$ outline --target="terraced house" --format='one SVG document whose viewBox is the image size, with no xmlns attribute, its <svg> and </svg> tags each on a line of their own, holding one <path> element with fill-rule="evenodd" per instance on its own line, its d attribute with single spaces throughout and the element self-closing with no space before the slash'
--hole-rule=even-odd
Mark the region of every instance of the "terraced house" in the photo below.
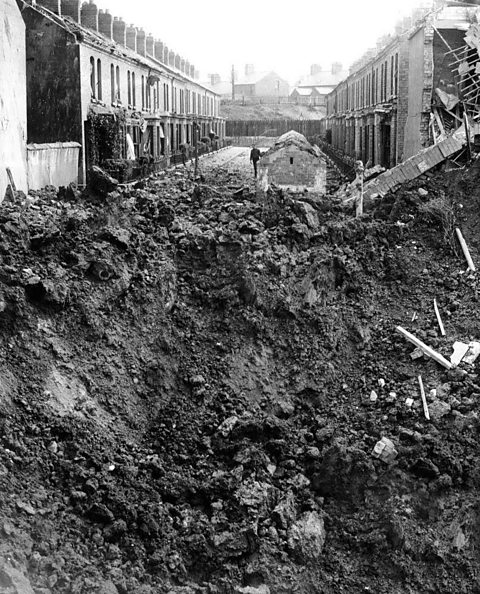
<svg viewBox="0 0 480 594">
<path fill-rule="evenodd" d="M 135 175 L 135 168 L 148 166 L 152 170 L 165 167 L 178 152 L 182 143 L 193 145 L 195 137 L 220 146 L 224 136 L 224 120 L 219 117 L 219 96 L 197 81 L 198 73 L 193 65 L 169 48 L 161 41 L 105 11 L 99 10 L 93 0 L 80 4 L 80 0 L 18 0 L 26 26 L 27 68 L 27 110 L 29 143 L 76 141 L 81 145 L 79 182 L 84 184 L 89 166 L 98 164 L 126 179 Z"/>
<path fill-rule="evenodd" d="M 416 154 L 423 148 L 435 143 L 440 134 L 447 132 L 462 115 L 450 101 L 455 95 L 455 82 L 452 64 L 456 50 L 464 45 L 464 36 L 472 17 L 472 9 L 465 2 L 439 2 L 434 10 L 419 9 L 409 18 L 404 19 L 397 27 L 394 35 L 380 39 L 375 49 L 370 51 L 351 67 L 350 73 L 327 97 L 327 116 L 323 123 L 323 131 L 328 141 L 344 155 L 374 165 L 378 164 L 389 168 Z"/>
</svg>

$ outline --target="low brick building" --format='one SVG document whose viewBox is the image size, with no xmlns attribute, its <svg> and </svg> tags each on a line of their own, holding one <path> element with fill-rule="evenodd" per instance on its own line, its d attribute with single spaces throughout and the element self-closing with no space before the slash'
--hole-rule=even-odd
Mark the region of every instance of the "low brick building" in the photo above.
<svg viewBox="0 0 480 594">
<path fill-rule="evenodd" d="M 277 138 L 273 147 L 262 156 L 259 163 L 258 189 L 265 191 L 273 184 L 278 187 L 295 192 L 302 192 L 307 191 L 314 194 L 324 194 L 326 190 L 327 162 L 320 150 L 310 144 L 304 136 L 293 130 Z"/>
<path fill-rule="evenodd" d="M 464 36 L 469 23 L 469 10 L 455 2 L 439 1 L 435 10 L 420 9 L 397 25 L 395 35 L 380 39 L 376 48 L 371 50 L 351 67 L 350 73 L 327 97 L 327 117 L 323 121 L 323 132 L 332 145 L 349 157 L 389 168 L 416 154 L 434 142 L 431 128 L 432 106 L 440 105 L 439 92 L 449 94 L 455 90 L 454 78 L 451 67 L 452 58 L 448 51 L 464 46 Z"/>
<path fill-rule="evenodd" d="M 75 141 L 81 145 L 79 172 L 79 183 L 85 183 L 87 170 L 93 164 L 118 168 L 119 175 L 127 166 L 144 167 L 146 162 L 151 171 L 167 166 L 184 143 L 193 144 L 194 138 L 212 138 L 221 142 L 224 136 L 224 120 L 219 115 L 219 95 L 198 82 L 198 73 L 192 64 L 171 50 L 161 41 L 105 11 L 99 10 L 93 0 L 81 4 L 80 0 L 18 0 L 26 27 L 28 124 L 29 143 L 51 143 Z"/>
</svg>

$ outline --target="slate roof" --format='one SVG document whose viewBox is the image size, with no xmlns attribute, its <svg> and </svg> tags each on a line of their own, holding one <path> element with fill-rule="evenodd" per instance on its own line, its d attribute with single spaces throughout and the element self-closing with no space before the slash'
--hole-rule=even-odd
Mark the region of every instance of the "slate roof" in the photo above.
<svg viewBox="0 0 480 594">
<path fill-rule="evenodd" d="M 88 28 L 77 22 L 70 17 L 65 15 L 61 16 L 57 15 L 43 6 L 37 5 L 33 6 L 25 3 L 25 7 L 40 13 L 46 18 L 54 22 L 75 37 L 78 43 L 87 43 L 104 51 L 136 62 L 144 65 L 149 68 L 167 72 L 184 78 L 195 83 L 202 88 L 206 88 L 206 86 L 192 78 L 178 69 L 169 65 L 164 64 L 151 56 L 143 56 L 131 49 L 115 42 L 101 33 Z M 214 89 L 208 89 L 215 93 Z"/>
<path fill-rule="evenodd" d="M 265 71 L 261 72 L 255 72 L 251 74 L 243 76 L 242 78 L 235 82 L 235 85 L 249 85 L 256 84 L 265 78 L 269 77 L 276 78 L 281 81 L 286 82 L 283 78 L 273 71 Z"/>
</svg>

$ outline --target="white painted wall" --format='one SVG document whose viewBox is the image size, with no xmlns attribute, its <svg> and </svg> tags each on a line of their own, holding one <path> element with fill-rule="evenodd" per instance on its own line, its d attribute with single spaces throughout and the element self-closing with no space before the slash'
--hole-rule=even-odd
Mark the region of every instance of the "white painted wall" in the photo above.
<svg viewBox="0 0 480 594">
<path fill-rule="evenodd" d="M 27 192 L 27 176 L 26 153 L 27 128 L 26 81 L 25 30 L 24 23 L 15 0 L 0 0 L 0 203 L 4 198 L 8 184 L 6 168 L 10 168 L 17 189 Z"/>
</svg>

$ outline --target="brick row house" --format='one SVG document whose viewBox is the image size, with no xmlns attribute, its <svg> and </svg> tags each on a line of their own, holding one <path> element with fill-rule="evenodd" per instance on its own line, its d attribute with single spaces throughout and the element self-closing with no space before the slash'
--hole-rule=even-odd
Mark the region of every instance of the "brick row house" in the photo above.
<svg viewBox="0 0 480 594">
<path fill-rule="evenodd" d="M 167 47 L 164 43 L 105 11 L 99 10 L 93 0 L 81 4 L 79 0 L 17 0 L 26 26 L 27 70 L 27 117 L 29 142 L 38 143 L 73 141 L 81 144 L 78 183 L 85 183 L 89 166 L 97 164 L 122 178 L 133 177 L 146 167 L 151 171 L 166 167 L 185 142 L 193 146 L 195 139 L 218 148 L 224 140 L 225 122 L 219 115 L 219 96 L 197 81 L 198 73 L 193 65 Z"/>
<path fill-rule="evenodd" d="M 432 131 L 432 110 L 435 105 L 441 105 L 440 97 L 451 96 L 455 91 L 454 75 L 451 67 L 452 57 L 450 51 L 462 47 L 471 16 L 468 7 L 459 7 L 458 3 L 442 2 L 435 10 L 418 9 L 411 18 L 407 18 L 397 26 L 394 36 L 388 36 L 378 41 L 376 49 L 370 51 L 350 69 L 350 73 L 327 97 L 327 115 L 322 124 L 324 136 L 335 148 L 348 157 L 361 160 L 372 165 L 381 165 L 387 168 L 392 167 L 417 153 L 435 141 Z"/>
</svg>

